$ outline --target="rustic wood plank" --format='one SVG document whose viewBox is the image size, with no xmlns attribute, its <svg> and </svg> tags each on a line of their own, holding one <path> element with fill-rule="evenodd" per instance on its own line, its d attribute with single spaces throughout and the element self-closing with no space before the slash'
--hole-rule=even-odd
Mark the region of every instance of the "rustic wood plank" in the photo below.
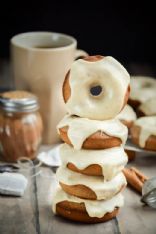
<svg viewBox="0 0 156 234">
<path fill-rule="evenodd" d="M 55 180 L 54 173 L 49 168 L 43 167 L 42 168 L 42 174 L 41 176 L 37 176 L 37 198 L 39 206 L 39 215 L 40 233 L 43 234 L 52 234 L 50 233 L 57 234 L 64 233 L 64 234 L 68 233 L 73 234 L 83 234 L 81 233 L 89 234 L 93 234 L 97 233 L 100 234 L 107 233 L 109 234 L 120 233 L 118 226 L 118 223 L 116 219 L 114 219 L 111 221 L 105 223 L 97 224 L 82 224 L 74 222 L 69 221 L 53 214 L 51 209 L 52 205 L 52 195 L 55 190 L 56 186 L 56 178 Z"/>
<path fill-rule="evenodd" d="M 0 234 L 39 234 L 38 229 L 36 223 L 37 218 L 36 199 L 35 190 L 36 190 L 35 186 L 35 182 L 34 178 L 30 178 L 33 172 L 30 173 L 26 172 L 22 173 L 29 179 L 29 183 L 27 188 L 23 197 L 19 198 L 15 197 L 4 196 L 0 196 Z"/>
<path fill-rule="evenodd" d="M 42 175 L 36 177 L 36 180 L 34 177 L 30 186 L 27 190 L 23 198 L 18 198 L 0 197 L 0 233 L 4 234 L 13 233 L 24 233 L 28 233 L 47 234 L 52 233 L 56 234 L 64 232 L 67 233 L 67 232 L 79 234 L 83 231 L 87 233 L 121 233 L 135 233 L 154 234 L 156 229 L 156 214 L 154 209 L 148 207 L 143 205 L 140 201 L 140 195 L 129 188 L 125 190 L 125 206 L 121 210 L 118 218 L 106 223 L 94 225 L 84 225 L 71 222 L 54 215 L 51 210 L 52 196 L 55 189 L 55 183 L 56 185 L 54 174 L 50 168 L 46 167 L 41 167 Z M 144 155 L 138 154 L 137 158 L 131 165 L 135 166 L 142 171 L 149 177 L 156 175 L 156 155 Z M 117 226 L 119 221 L 119 227 Z"/>
<path fill-rule="evenodd" d="M 140 194 L 136 192 L 132 189 L 128 187 L 124 192 L 125 200 L 125 206 L 122 208 L 120 213 L 118 217 L 119 226 L 120 226 L 121 233 L 132 234 L 136 233 L 139 234 L 155 234 L 156 232 L 156 210 L 147 206 L 144 206 L 144 204 L 140 202 L 140 198 L 141 198 Z M 136 160 L 128 165 L 129 166 L 135 166 L 139 169 L 146 175 L 150 177 L 156 176 L 156 155 L 137 154 Z"/>
</svg>

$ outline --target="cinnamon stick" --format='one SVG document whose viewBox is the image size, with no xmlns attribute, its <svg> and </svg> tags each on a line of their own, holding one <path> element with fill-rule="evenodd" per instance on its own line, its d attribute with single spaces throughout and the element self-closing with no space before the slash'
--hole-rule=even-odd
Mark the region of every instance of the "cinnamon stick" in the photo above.
<svg viewBox="0 0 156 234">
<path fill-rule="evenodd" d="M 135 189 L 140 193 L 142 193 L 142 189 L 144 182 L 149 178 L 144 175 L 144 174 L 134 167 L 130 167 L 132 168 L 125 168 L 124 167 L 123 172 L 126 178 L 128 183 Z"/>
<path fill-rule="evenodd" d="M 150 179 L 146 176 L 136 168 L 135 167 L 131 167 L 131 170 L 133 170 L 137 176 L 143 183 L 147 180 Z"/>
</svg>

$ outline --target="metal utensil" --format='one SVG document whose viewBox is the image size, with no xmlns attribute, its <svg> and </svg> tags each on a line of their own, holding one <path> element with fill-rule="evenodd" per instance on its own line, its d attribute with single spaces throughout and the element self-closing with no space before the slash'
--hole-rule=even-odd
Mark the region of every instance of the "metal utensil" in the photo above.
<svg viewBox="0 0 156 234">
<path fill-rule="evenodd" d="M 14 165 L 8 164 L 2 164 L 4 165 L 0 165 L 0 173 L 9 172 L 9 173 L 13 172 L 17 172 L 19 169 L 20 168 Z"/>
<path fill-rule="evenodd" d="M 141 202 L 142 202 L 153 208 L 156 208 L 156 177 L 154 177 L 150 179 L 145 182 L 142 189 L 142 195 Z"/>
</svg>

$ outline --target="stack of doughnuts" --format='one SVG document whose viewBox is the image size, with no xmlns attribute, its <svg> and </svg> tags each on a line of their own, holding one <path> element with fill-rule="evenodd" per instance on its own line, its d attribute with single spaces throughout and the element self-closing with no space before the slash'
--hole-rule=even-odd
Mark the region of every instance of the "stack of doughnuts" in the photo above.
<svg viewBox="0 0 156 234">
<path fill-rule="evenodd" d="M 129 85 L 130 79 L 129 75 L 123 66 L 112 57 L 103 57 L 104 56 L 89 56 L 78 60 L 73 63 L 70 70 L 67 74 L 63 86 L 63 95 L 68 113 L 57 126 L 58 132 L 61 138 L 64 142 L 60 148 L 60 154 L 62 162 L 61 166 L 57 171 L 56 175 L 60 185 L 53 199 L 53 212 L 71 220 L 88 223 L 94 223 L 103 222 L 111 219 L 116 216 L 121 206 L 123 206 L 124 200 L 121 192 L 126 185 L 126 180 L 122 171 L 127 162 L 127 157 L 123 147 L 126 141 L 128 132 L 127 127 L 119 120 L 116 117 L 126 105 L 129 94 Z"/>
</svg>

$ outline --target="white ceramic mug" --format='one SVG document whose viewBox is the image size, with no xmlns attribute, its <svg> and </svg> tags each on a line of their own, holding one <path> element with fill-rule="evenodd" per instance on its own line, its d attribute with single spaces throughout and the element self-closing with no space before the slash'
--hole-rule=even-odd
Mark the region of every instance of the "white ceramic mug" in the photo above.
<svg viewBox="0 0 156 234">
<path fill-rule="evenodd" d="M 15 82 L 16 89 L 22 89 L 30 91 L 38 96 L 40 104 L 41 115 L 42 115 L 44 126 L 43 143 L 49 144 L 58 142 L 59 138 L 56 131 L 56 126 L 66 112 L 62 95 L 62 86 L 65 75 L 69 69 L 76 55 L 86 55 L 85 52 L 76 50 L 77 43 L 76 39 L 70 36 L 64 34 L 49 32 L 29 32 L 14 36 L 11 40 L 11 47 L 12 67 L 13 75 Z"/>
</svg>

